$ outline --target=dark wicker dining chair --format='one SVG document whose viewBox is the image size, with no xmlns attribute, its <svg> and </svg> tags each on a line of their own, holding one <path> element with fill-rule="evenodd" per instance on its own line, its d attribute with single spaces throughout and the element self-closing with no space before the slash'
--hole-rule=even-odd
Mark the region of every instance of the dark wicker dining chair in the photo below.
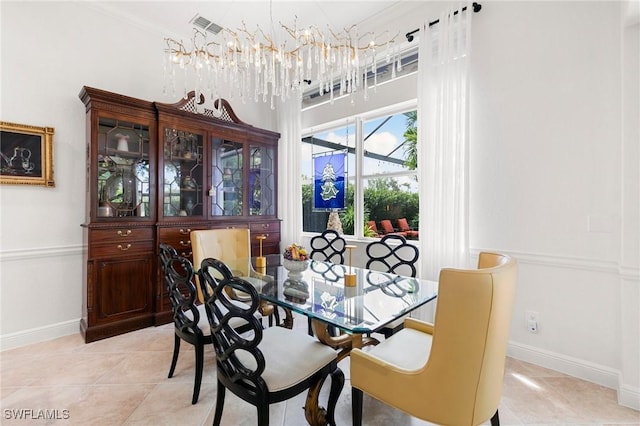
<svg viewBox="0 0 640 426">
<path fill-rule="evenodd" d="M 201 385 L 204 360 L 204 345 L 212 342 L 212 337 L 209 331 L 204 305 L 197 306 L 195 302 L 196 298 L 196 288 L 193 282 L 194 273 L 191 262 L 187 259 L 178 255 L 174 248 L 167 244 L 161 243 L 159 249 L 159 255 L 164 274 L 164 278 L 172 305 L 173 318 L 175 329 L 173 355 L 168 377 L 173 377 L 180 350 L 180 344 L 182 340 L 194 346 L 195 352 L 195 375 L 192 404 L 197 403 Z"/>
<path fill-rule="evenodd" d="M 175 330 L 173 355 L 169 372 L 167 378 L 172 378 L 174 374 L 179 355 L 181 340 L 194 346 L 195 358 L 195 375 L 192 399 L 192 405 L 197 403 L 201 386 L 204 363 L 204 346 L 213 342 L 204 304 L 196 304 L 197 292 L 194 282 L 194 273 L 192 263 L 187 259 L 177 254 L 176 250 L 170 245 L 162 243 L 159 247 L 159 257 L 164 273 L 164 279 L 168 289 L 169 298 L 172 304 L 172 312 Z M 248 324 L 243 320 L 235 319 L 232 324 L 241 331 L 248 329 Z"/>
<path fill-rule="evenodd" d="M 226 389 L 257 408 L 258 425 L 269 425 L 269 405 L 287 400 L 307 390 L 314 390 L 309 394 L 316 396 L 327 377 L 331 375 L 331 385 L 326 412 L 318 407 L 311 408 L 309 397 L 305 414 L 309 424 L 326 424 L 335 425 L 334 412 L 338 397 L 344 385 L 344 374 L 337 365 L 337 351 L 324 345 L 311 336 L 281 327 L 262 328 L 259 320 L 254 315 L 260 304 L 260 299 L 255 287 L 243 279 L 235 277 L 218 280 L 214 276 L 226 276 L 224 272 L 227 267 L 219 260 L 208 258 L 203 260 L 199 273 L 206 302 L 206 310 L 212 333 L 217 365 L 217 398 L 213 425 L 219 425 L 222 418 Z M 250 299 L 246 305 L 240 306 L 232 303 L 228 296 L 230 290 L 250 295 Z M 243 334 L 230 325 L 230 321 L 235 318 L 244 319 L 252 329 Z"/>
<path fill-rule="evenodd" d="M 330 262 L 334 264 L 344 264 L 344 254 L 346 250 L 346 241 L 336 230 L 328 229 L 319 234 L 311 238 L 310 243 L 311 251 L 309 257 L 314 260 Z M 308 334 L 313 336 L 312 321 L 310 317 L 308 317 Z M 331 328 L 331 333 L 336 335 L 337 331 L 335 329 Z"/>
<path fill-rule="evenodd" d="M 415 277 L 417 274 L 416 264 L 419 257 L 419 251 L 416 246 L 408 242 L 404 236 L 395 234 L 384 235 L 381 240 L 372 242 L 366 246 L 366 253 L 368 257 L 366 268 L 383 272 L 391 273 L 402 276 Z M 377 330 L 387 338 L 403 328 L 404 319 L 400 318 Z"/>
<path fill-rule="evenodd" d="M 311 238 L 310 243 L 311 251 L 309 255 L 311 259 L 331 262 L 338 264 L 344 264 L 344 254 L 346 250 L 346 240 L 335 230 L 328 229 L 322 232 L 322 233 Z"/>
</svg>

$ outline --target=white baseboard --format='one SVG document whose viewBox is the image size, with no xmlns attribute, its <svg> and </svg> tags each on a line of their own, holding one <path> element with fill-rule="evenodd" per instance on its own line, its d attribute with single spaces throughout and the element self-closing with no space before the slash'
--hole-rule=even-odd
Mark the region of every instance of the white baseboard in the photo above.
<svg viewBox="0 0 640 426">
<path fill-rule="evenodd" d="M 619 383 L 620 376 L 620 372 L 614 369 L 579 359 L 555 353 L 531 346 L 513 342 L 509 342 L 507 353 L 510 357 L 553 370 L 616 390 L 618 395 L 618 404 L 626 406 L 640 411 L 640 389 L 624 386 Z"/>
<path fill-rule="evenodd" d="M 46 341 L 73 334 L 79 333 L 80 318 L 59 323 L 12 333 L 0 335 L 0 350 L 5 350 L 27 345 Z"/>
<path fill-rule="evenodd" d="M 626 385 L 620 385 L 618 392 L 618 402 L 619 404 L 636 410 L 640 410 L 640 389 L 636 388 Z"/>
</svg>

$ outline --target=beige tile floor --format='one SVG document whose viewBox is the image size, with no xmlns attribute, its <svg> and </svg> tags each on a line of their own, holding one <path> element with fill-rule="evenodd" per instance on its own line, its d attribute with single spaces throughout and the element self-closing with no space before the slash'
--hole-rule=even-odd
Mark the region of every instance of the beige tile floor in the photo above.
<svg viewBox="0 0 640 426">
<path fill-rule="evenodd" d="M 173 378 L 167 378 L 173 347 L 173 326 L 169 325 L 145 329 L 85 345 L 80 335 L 72 335 L 45 342 L 0 352 L 1 408 L 0 425 L 208 425 L 212 423 L 215 397 L 215 364 L 212 347 L 208 352 L 199 403 L 191 405 L 194 359 L 190 345 L 183 344 L 180 358 Z M 615 391 L 508 357 L 500 412 L 502 425 L 640 425 L 640 412 L 617 405 Z M 364 424 L 378 426 L 429 425 L 364 396 Z M 305 425 L 303 409 L 305 395 L 271 406 L 271 425 Z M 227 393 L 222 425 L 256 425 L 257 418 L 253 407 Z M 351 403 L 348 358 L 340 363 L 347 379 L 335 413 L 338 425 L 351 425 Z M 38 419 L 39 410 L 47 410 L 59 418 L 51 420 Z M 295 328 L 302 332 L 306 331 L 306 319 L 297 319 Z M 20 410 L 27 419 L 14 419 Z"/>
</svg>

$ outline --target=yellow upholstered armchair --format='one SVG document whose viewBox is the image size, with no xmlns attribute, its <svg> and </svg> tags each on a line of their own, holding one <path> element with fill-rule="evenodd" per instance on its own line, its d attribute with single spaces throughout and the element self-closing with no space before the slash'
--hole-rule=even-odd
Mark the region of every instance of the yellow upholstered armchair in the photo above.
<svg viewBox="0 0 640 426">
<path fill-rule="evenodd" d="M 479 258 L 477 270 L 443 269 L 440 274 L 435 321 L 433 325 L 411 318 L 405 319 L 405 328 L 366 352 L 357 348 L 350 352 L 350 365 L 353 405 L 353 425 L 362 425 L 363 392 L 389 405 L 420 419 L 437 424 L 456 425 L 478 425 L 491 418 L 491 425 L 499 425 L 498 407 L 501 396 L 507 344 L 515 291 L 517 268 L 516 260 L 506 255 L 482 252 Z"/>
<path fill-rule="evenodd" d="M 233 275 L 251 283 L 258 288 L 274 278 L 259 273 L 253 269 L 250 259 L 251 255 L 250 232 L 249 228 L 230 228 L 228 229 L 192 230 L 190 235 L 193 257 L 193 264 L 199 269 L 202 261 L 207 258 L 214 258 L 220 260 L 232 271 Z M 272 322 L 272 315 L 276 314 L 276 322 L 278 321 L 277 314 L 273 305 L 263 302 L 258 309 L 263 316 L 269 317 L 270 326 Z M 198 279 L 197 288 L 199 302 L 204 303 L 204 297 Z M 236 294 L 228 295 L 237 300 L 249 300 L 248 295 Z"/>
</svg>

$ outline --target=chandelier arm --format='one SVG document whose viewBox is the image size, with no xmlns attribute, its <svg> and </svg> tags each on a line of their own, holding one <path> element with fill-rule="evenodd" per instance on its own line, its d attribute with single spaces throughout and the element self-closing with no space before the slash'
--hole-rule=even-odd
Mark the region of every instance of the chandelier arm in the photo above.
<svg viewBox="0 0 640 426">
<path fill-rule="evenodd" d="M 385 42 L 380 44 L 376 43 L 373 47 L 380 47 L 384 47 L 388 45 L 389 44 L 395 43 L 396 38 L 398 37 L 400 33 L 398 31 L 392 38 Z M 370 48 L 372 48 L 368 43 L 366 46 L 362 47 L 356 47 L 360 50 L 366 50 Z"/>
<path fill-rule="evenodd" d="M 169 53 L 182 53 L 184 48 L 181 42 L 179 42 L 173 39 L 167 38 L 165 38 L 165 39 L 167 45 L 167 49 Z"/>
<path fill-rule="evenodd" d="M 341 38 L 340 36 L 335 33 L 332 29 L 328 27 L 328 29 L 332 36 L 335 40 L 340 40 Z"/>
<path fill-rule="evenodd" d="M 225 29 L 225 31 L 229 33 L 234 40 L 234 46 L 233 50 L 232 47 L 227 44 L 227 50 L 230 52 L 239 52 L 238 47 L 236 47 L 240 44 L 239 42 L 239 38 L 238 33 L 229 29 Z M 239 29 L 238 31 L 242 32 L 243 31 L 247 31 L 245 30 Z"/>
<path fill-rule="evenodd" d="M 280 22 L 279 23 L 283 29 L 287 32 L 292 39 L 297 40 L 295 33 L 297 29 L 297 25 L 296 27 L 295 25 L 293 30 Z"/>
<path fill-rule="evenodd" d="M 258 30 L 262 35 L 265 40 L 268 41 L 269 45 L 260 43 L 261 48 L 266 48 L 270 51 L 273 52 L 277 50 L 274 46 L 274 43 L 272 39 L 258 26 Z M 251 36 L 255 37 L 255 34 Z"/>
<path fill-rule="evenodd" d="M 219 46 L 222 44 L 215 42 L 208 42 L 204 47 L 203 51 L 206 53 L 207 57 L 217 59 L 219 58 L 219 55 L 214 54 L 209 51 L 209 49 L 211 45 Z"/>
</svg>

